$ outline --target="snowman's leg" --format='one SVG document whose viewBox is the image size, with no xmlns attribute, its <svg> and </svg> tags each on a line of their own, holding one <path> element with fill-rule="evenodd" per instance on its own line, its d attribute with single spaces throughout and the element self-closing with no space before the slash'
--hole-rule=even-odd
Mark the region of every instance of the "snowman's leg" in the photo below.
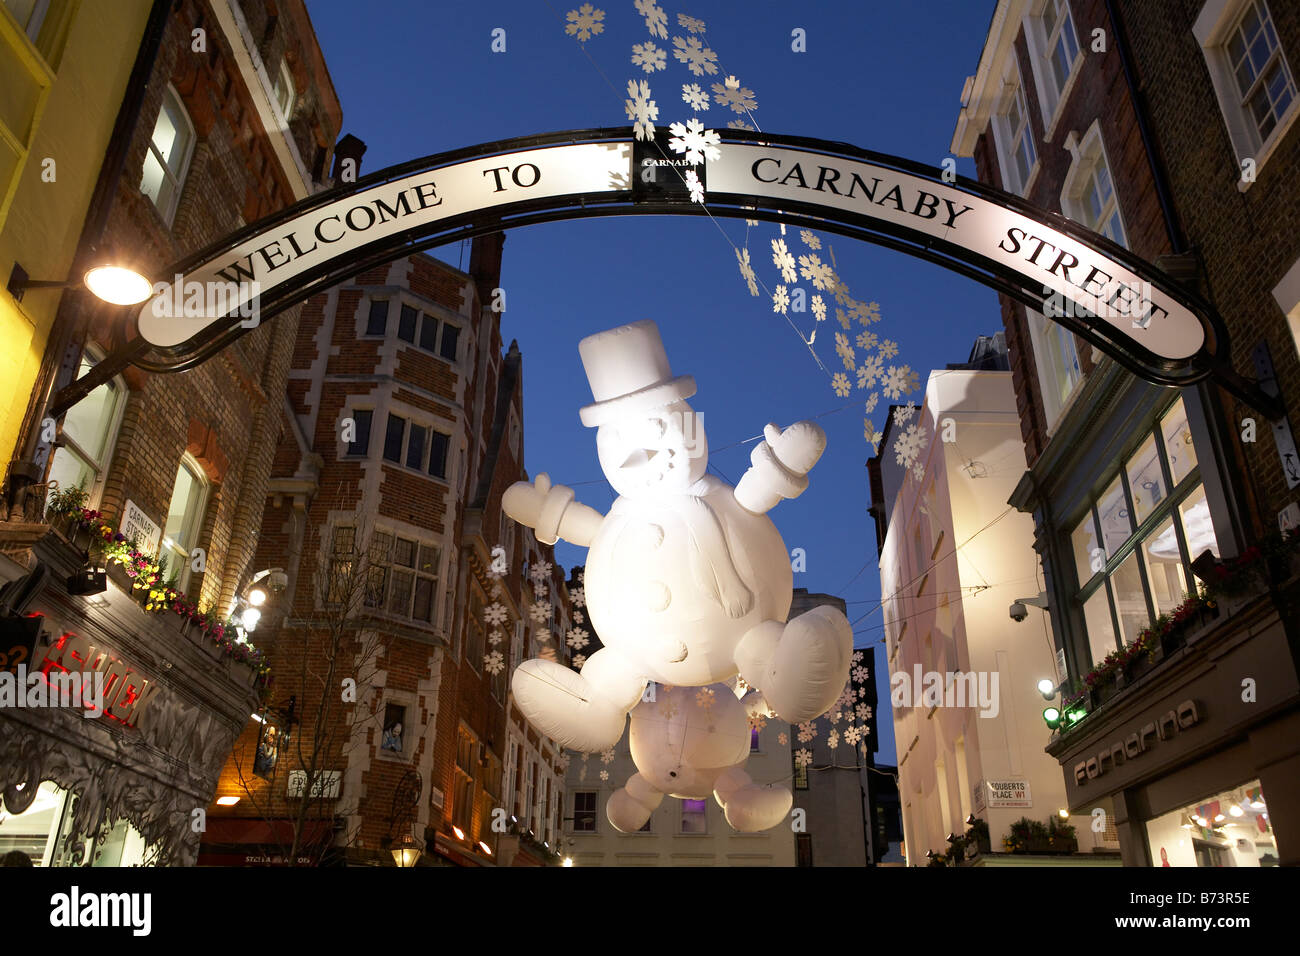
<svg viewBox="0 0 1300 956">
<path fill-rule="evenodd" d="M 738 646 L 735 658 L 743 678 L 762 692 L 768 704 L 782 720 L 792 723 L 808 721 L 822 715 L 841 694 L 848 680 L 852 653 L 852 630 L 845 616 L 836 609 L 820 605 L 783 625 L 772 621 L 763 622 L 747 633 Z"/>
<path fill-rule="evenodd" d="M 791 791 L 786 787 L 776 785 L 758 786 L 739 765 L 724 771 L 715 782 L 715 798 L 724 811 L 728 823 L 738 832 L 757 832 L 776 826 L 789 813 L 793 799 Z"/>
<path fill-rule="evenodd" d="M 603 648 L 591 657 L 580 673 L 558 663 L 537 659 L 528 660 L 519 666 L 512 680 L 512 690 L 522 712 L 535 727 L 564 747 L 587 752 L 599 751 L 614 746 L 622 736 L 627 714 L 640 699 L 646 680 L 635 675 L 636 666 L 608 648 Z"/>
<path fill-rule="evenodd" d="M 630 778 L 624 787 L 612 794 L 607 804 L 606 813 L 611 824 L 622 833 L 633 833 L 639 831 L 662 801 L 664 794 L 653 787 L 637 772 Z"/>
</svg>

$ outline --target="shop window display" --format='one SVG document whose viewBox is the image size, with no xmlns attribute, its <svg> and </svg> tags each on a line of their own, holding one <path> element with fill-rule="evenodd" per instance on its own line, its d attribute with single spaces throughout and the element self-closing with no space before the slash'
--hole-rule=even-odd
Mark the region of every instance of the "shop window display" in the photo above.
<svg viewBox="0 0 1300 956">
<path fill-rule="evenodd" d="M 23 853 L 33 866 L 50 867 L 76 866 L 113 867 L 152 865 L 153 854 L 138 831 L 123 819 L 92 841 L 78 840 L 69 844 L 66 838 L 72 822 L 76 795 L 47 780 L 41 784 L 35 798 L 22 814 L 0 811 L 0 860 L 13 853 Z M 11 860 L 5 865 L 22 865 Z"/>
<path fill-rule="evenodd" d="M 1212 795 L 1148 821 L 1146 827 L 1152 863 L 1158 867 L 1265 867 L 1278 865 L 1278 853 L 1265 798 L 1259 781 L 1255 780 Z"/>
</svg>

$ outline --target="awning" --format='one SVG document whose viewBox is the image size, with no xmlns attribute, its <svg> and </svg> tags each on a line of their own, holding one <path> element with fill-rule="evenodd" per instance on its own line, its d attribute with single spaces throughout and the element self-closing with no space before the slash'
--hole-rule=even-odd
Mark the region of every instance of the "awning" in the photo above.
<svg viewBox="0 0 1300 956">
<path fill-rule="evenodd" d="M 289 866 L 287 855 L 293 844 L 294 821 L 287 819 L 209 818 L 202 839 L 196 866 Z M 332 820 L 308 820 L 303 823 L 297 865 L 315 865 L 324 849 L 332 842 L 334 824 Z"/>
</svg>

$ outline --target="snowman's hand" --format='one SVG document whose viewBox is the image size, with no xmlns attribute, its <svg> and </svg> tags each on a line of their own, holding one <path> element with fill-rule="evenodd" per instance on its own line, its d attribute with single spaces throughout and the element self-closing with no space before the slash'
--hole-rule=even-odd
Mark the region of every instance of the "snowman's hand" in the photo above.
<svg viewBox="0 0 1300 956">
<path fill-rule="evenodd" d="M 811 421 L 801 421 L 781 431 L 774 423 L 765 427 L 765 435 L 779 463 L 791 473 L 798 476 L 806 475 L 820 458 L 826 448 L 826 436 L 824 430 Z"/>
<path fill-rule="evenodd" d="M 554 544 L 561 536 L 579 546 L 588 546 L 604 518 L 600 513 L 575 501 L 574 489 L 561 485 L 552 485 L 547 473 L 540 473 L 532 484 L 517 481 L 507 489 L 502 500 L 503 510 L 515 521 L 535 529 L 537 540 L 546 544 Z"/>
</svg>

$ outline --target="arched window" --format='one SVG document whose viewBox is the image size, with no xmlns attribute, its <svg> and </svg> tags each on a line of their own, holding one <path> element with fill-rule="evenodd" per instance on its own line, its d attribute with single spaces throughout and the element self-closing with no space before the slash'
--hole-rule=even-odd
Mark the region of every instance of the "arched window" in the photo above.
<svg viewBox="0 0 1300 956">
<path fill-rule="evenodd" d="M 169 85 L 165 92 L 144 162 L 140 188 L 154 203 L 163 219 L 169 226 L 172 222 L 195 143 L 194 127 L 176 91 Z"/>
</svg>

